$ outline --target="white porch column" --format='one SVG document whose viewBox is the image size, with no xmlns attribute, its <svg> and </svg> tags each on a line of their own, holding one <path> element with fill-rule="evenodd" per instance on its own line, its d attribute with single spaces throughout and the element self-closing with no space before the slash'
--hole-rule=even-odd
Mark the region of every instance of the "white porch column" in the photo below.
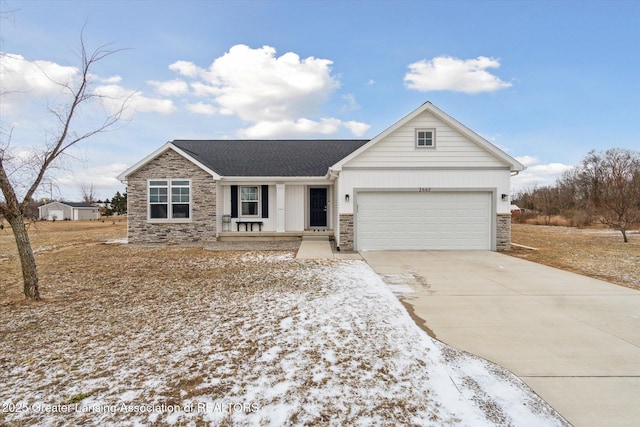
<svg viewBox="0 0 640 427">
<path fill-rule="evenodd" d="M 285 232 L 285 184 L 276 184 L 276 232 Z"/>
</svg>

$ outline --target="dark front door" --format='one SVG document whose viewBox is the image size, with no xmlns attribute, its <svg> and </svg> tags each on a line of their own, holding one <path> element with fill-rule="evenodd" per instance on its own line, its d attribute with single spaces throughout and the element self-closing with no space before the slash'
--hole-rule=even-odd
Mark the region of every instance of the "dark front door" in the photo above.
<svg viewBox="0 0 640 427">
<path fill-rule="evenodd" d="M 310 188 L 310 227 L 327 227 L 327 188 Z"/>
</svg>

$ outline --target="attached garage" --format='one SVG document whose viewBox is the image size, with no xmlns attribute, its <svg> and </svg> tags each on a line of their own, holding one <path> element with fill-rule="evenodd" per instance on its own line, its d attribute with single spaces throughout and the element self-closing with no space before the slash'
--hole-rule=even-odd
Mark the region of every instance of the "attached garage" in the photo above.
<svg viewBox="0 0 640 427">
<path fill-rule="evenodd" d="M 492 193 L 487 191 L 362 191 L 357 193 L 357 209 L 355 217 L 356 243 L 357 250 L 470 250 L 474 249 L 487 250 L 492 249 L 492 230 L 494 226 L 492 219 Z"/>
</svg>

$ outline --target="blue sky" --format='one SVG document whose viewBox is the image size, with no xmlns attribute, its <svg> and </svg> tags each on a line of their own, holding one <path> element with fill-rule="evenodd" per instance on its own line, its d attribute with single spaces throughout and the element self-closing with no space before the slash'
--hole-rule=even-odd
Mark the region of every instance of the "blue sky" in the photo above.
<svg viewBox="0 0 640 427">
<path fill-rule="evenodd" d="M 100 199 L 125 189 L 115 176 L 169 140 L 185 138 L 371 138 L 426 101 L 430 101 L 528 166 L 528 170 L 513 179 L 513 189 L 553 183 L 558 174 L 579 162 L 589 150 L 619 147 L 640 150 L 640 1 L 141 1 L 30 1 L 0 0 L 3 16 L 1 23 L 2 89 L 17 91 L 3 97 L 0 109 L 3 129 L 14 127 L 11 146 L 14 154 L 25 156 L 43 142 L 53 125 L 45 110 L 58 99 L 55 86 L 38 74 L 43 70 L 58 81 L 74 77 L 81 28 L 89 49 L 110 43 L 114 49 L 126 49 L 96 64 L 94 86 L 102 95 L 132 96 L 126 126 L 82 143 L 47 179 L 54 182 L 53 197 L 80 199 L 80 182 L 93 183 Z M 38 195 L 48 197 L 50 186 Z"/>
</svg>

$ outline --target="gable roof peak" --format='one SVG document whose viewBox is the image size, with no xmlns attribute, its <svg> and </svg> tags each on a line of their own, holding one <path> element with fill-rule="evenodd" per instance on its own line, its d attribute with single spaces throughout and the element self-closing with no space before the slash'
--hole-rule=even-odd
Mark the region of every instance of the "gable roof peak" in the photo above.
<svg viewBox="0 0 640 427">
<path fill-rule="evenodd" d="M 511 171 L 519 172 L 526 168 L 522 164 L 499 148 L 439 108 L 429 101 L 425 102 L 376 136 L 367 143 L 338 162 L 333 165 L 332 169 L 340 171 L 343 165 L 377 143 L 421 114 L 427 111 L 468 138 L 469 139 L 508 165 Z"/>
</svg>

